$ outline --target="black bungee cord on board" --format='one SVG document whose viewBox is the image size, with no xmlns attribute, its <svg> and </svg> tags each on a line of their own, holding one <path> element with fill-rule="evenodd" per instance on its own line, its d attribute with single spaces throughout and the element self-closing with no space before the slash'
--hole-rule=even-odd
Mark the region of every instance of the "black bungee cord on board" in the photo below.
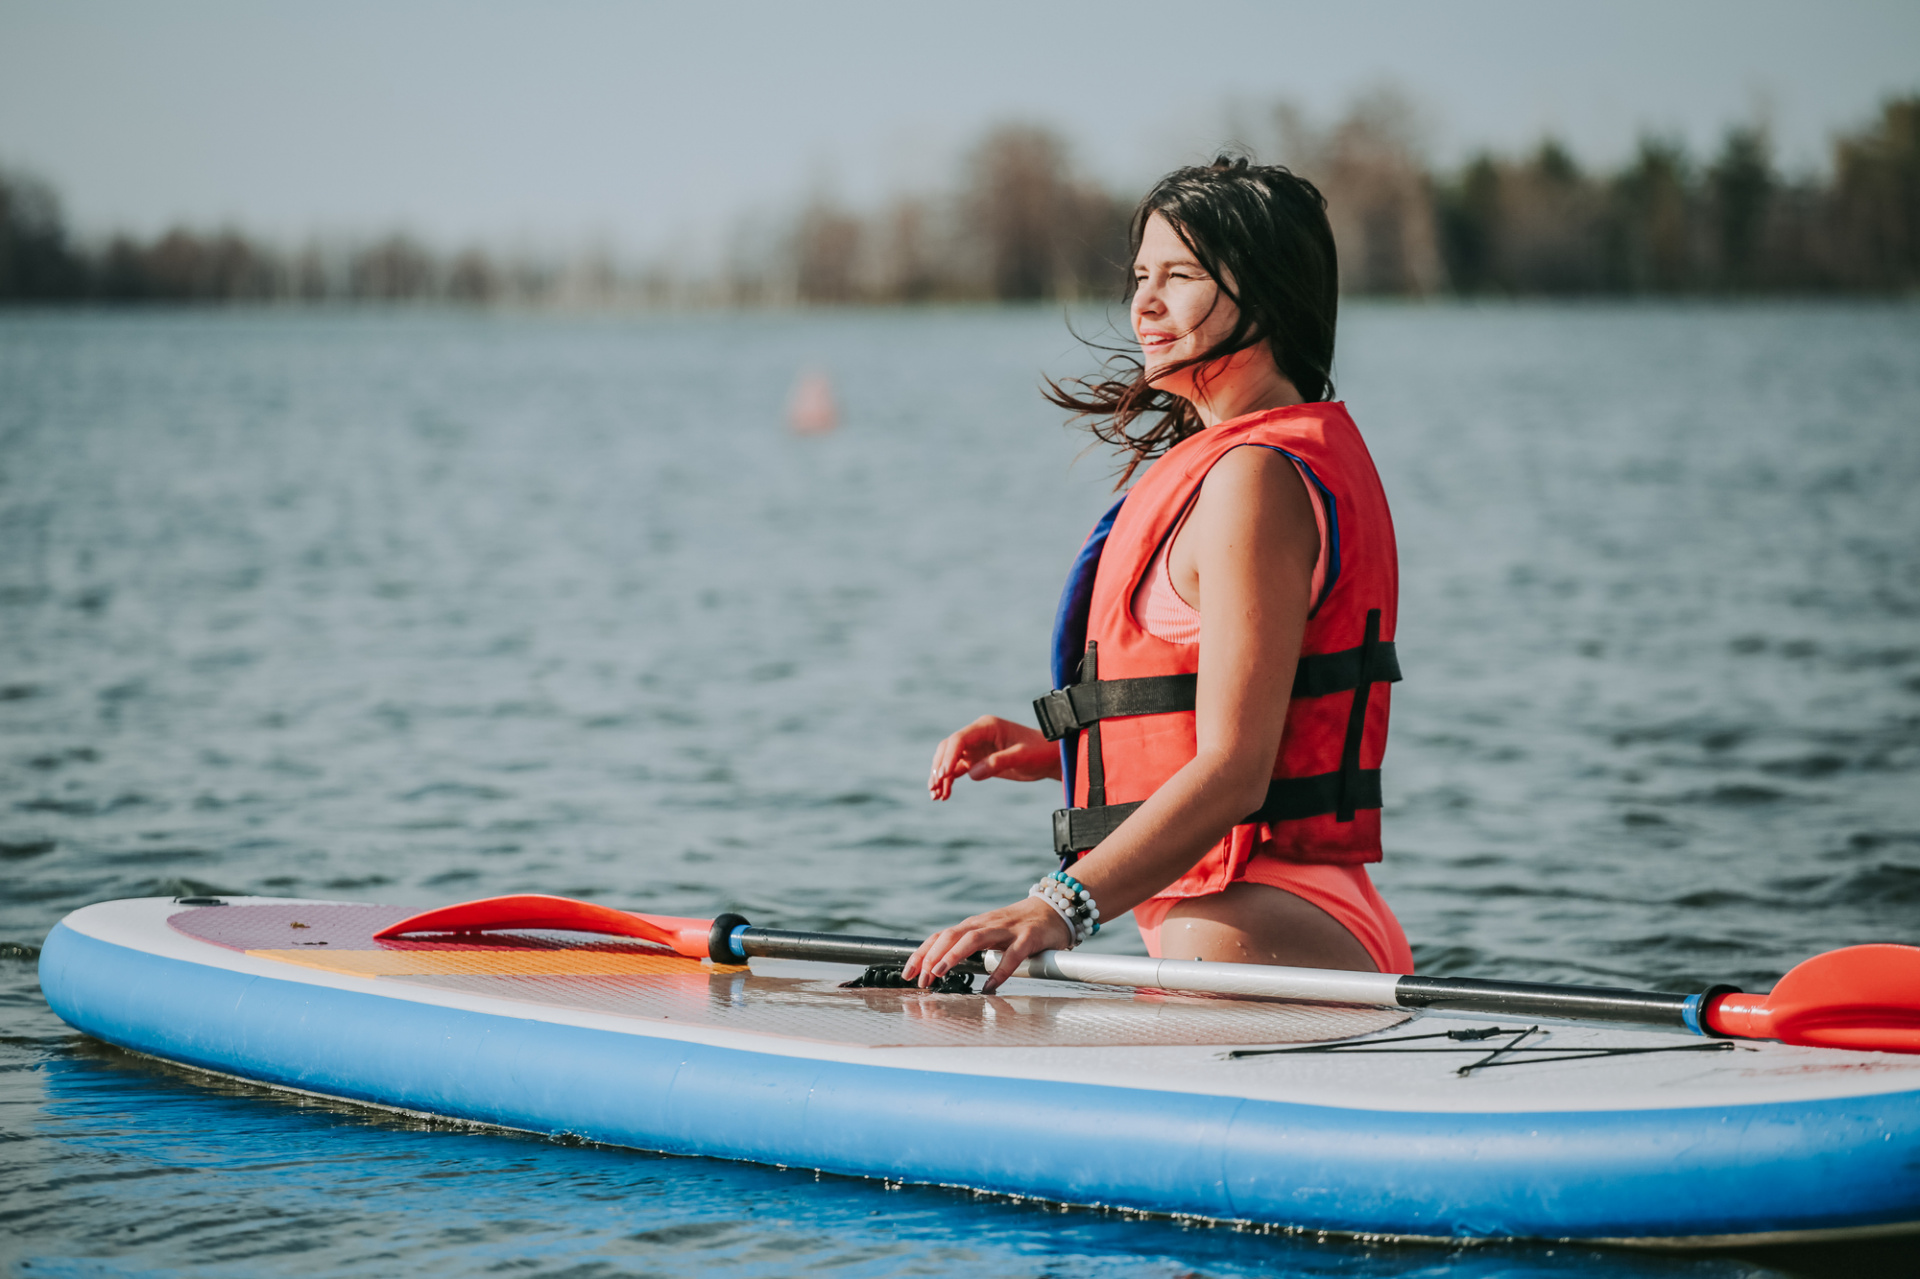
<svg viewBox="0 0 1920 1279">
<path fill-rule="evenodd" d="M 1566 1050 L 1546 1046 L 1522 1047 L 1523 1041 L 1540 1031 L 1539 1025 L 1524 1028 L 1484 1027 L 1378 1039 L 1257 1049 L 1235 1049 L 1222 1055 L 1229 1060 L 1275 1055 L 1309 1053 L 1380 1053 L 1390 1055 L 1406 1055 L 1480 1052 L 1476 1047 L 1433 1046 L 1418 1048 L 1403 1048 L 1387 1046 L 1443 1039 L 1467 1045 L 1510 1036 L 1510 1042 L 1493 1049 L 1478 1061 L 1459 1068 L 1455 1073 L 1464 1077 L 1477 1070 L 1499 1066 L 1545 1064 L 1553 1062 L 1674 1052 L 1716 1052 L 1733 1050 L 1737 1045 L 1728 1040 L 1645 1047 L 1599 1047 Z M 1511 1054 L 1536 1054 L 1511 1060 L 1498 1060 Z"/>
<path fill-rule="evenodd" d="M 875 965 L 867 968 L 861 976 L 838 984 L 843 989 L 875 988 L 880 989 L 897 989 L 918 988 L 918 982 L 903 978 L 903 967 L 898 965 Z M 948 994 L 973 994 L 971 973 L 955 969 L 935 979 L 927 993 Z"/>
</svg>

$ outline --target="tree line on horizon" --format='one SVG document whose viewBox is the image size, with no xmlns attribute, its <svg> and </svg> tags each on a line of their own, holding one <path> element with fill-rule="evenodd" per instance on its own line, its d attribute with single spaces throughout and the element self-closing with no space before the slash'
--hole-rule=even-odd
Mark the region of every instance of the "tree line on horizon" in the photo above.
<svg viewBox="0 0 1920 1279">
<path fill-rule="evenodd" d="M 1449 173 L 1423 163 L 1417 112 L 1386 91 L 1361 100 L 1340 121 L 1319 129 L 1292 107 L 1276 106 L 1252 127 L 1266 150 L 1327 194 L 1346 293 L 1379 296 L 1532 296 L 1839 293 L 1904 294 L 1920 289 L 1920 94 L 1891 98 L 1867 125 L 1835 138 L 1830 173 L 1789 179 L 1776 169 L 1764 128 L 1735 126 L 1703 164 L 1678 143 L 1649 135 L 1623 167 L 1591 172 L 1551 137 L 1523 157 L 1482 152 Z M 1128 221 L 1134 201 L 1076 173 L 1064 138 L 1037 125 L 996 127 L 972 149 L 951 193 L 906 195 L 866 214 L 819 195 L 779 228 L 740 235 L 717 269 L 695 275 L 664 263 L 625 268 L 604 251 L 563 259 L 438 250 L 406 234 L 285 249 L 238 232 L 176 228 L 149 240 L 123 234 L 84 244 L 68 233 L 55 192 L 30 176 L 0 171 L 0 301 L 69 303 L 312 302 L 679 306 L 876 304 L 1111 299 L 1125 290 Z"/>
</svg>

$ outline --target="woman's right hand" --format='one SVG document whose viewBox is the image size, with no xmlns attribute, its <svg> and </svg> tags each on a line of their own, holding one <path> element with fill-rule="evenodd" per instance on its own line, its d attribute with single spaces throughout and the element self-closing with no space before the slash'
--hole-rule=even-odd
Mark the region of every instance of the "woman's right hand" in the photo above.
<svg viewBox="0 0 1920 1279">
<path fill-rule="evenodd" d="M 936 750 L 929 779 L 929 794 L 936 802 L 950 798 L 953 781 L 964 774 L 977 781 L 998 776 L 1020 781 L 1062 778 L 1059 749 L 1034 728 L 993 716 L 983 716 L 943 740 Z"/>
<path fill-rule="evenodd" d="M 1015 973 L 1027 957 L 1043 950 L 1072 947 L 1074 937 L 1064 918 L 1044 902 L 1032 897 L 968 919 L 960 924 L 937 932 L 923 941 L 903 967 L 902 976 L 924 988 L 973 955 L 990 949 L 1002 952 L 1000 963 L 988 977 L 981 994 L 991 993 Z"/>
</svg>

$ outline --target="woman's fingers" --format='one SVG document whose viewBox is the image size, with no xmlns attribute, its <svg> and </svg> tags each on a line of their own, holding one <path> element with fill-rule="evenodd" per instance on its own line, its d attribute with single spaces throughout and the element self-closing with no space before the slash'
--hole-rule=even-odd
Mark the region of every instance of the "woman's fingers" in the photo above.
<svg viewBox="0 0 1920 1279">
<path fill-rule="evenodd" d="M 994 752 L 981 755 L 973 759 L 966 771 L 966 775 L 969 779 L 977 781 L 986 780 L 998 774 L 999 770 L 994 764 L 1004 752 Z"/>
<path fill-rule="evenodd" d="M 1071 940 L 1065 922 L 1048 906 L 1031 898 L 971 919 L 927 937 L 903 968 L 903 976 L 925 987 L 976 954 L 991 950 L 1003 951 L 1002 958 L 986 982 L 982 992 L 992 992 L 1013 975 L 1028 957 L 1040 951 L 1069 945 Z"/>
<path fill-rule="evenodd" d="M 1052 744 L 1040 739 L 1038 745 L 1030 741 L 1017 741 L 998 750 L 975 765 L 968 773 L 975 781 L 993 777 L 1007 777 L 1017 781 L 1035 781 L 1043 777 L 1059 777 L 1059 756 Z"/>
<path fill-rule="evenodd" d="M 933 766 L 929 780 L 929 792 L 937 801 L 950 798 L 954 778 L 967 770 L 958 733 L 944 740 L 936 751 Z"/>
<path fill-rule="evenodd" d="M 1020 746 L 1011 746 L 994 751 L 976 761 L 968 771 L 968 776 L 974 780 L 985 780 L 1019 768 Z"/>
<path fill-rule="evenodd" d="M 905 979 L 917 981 L 923 987 L 929 986 L 933 981 L 970 956 L 973 951 L 955 954 L 960 938 L 966 934 L 971 920 L 958 926 L 942 930 L 927 938 L 903 967 L 902 974 Z"/>
<path fill-rule="evenodd" d="M 956 926 L 938 931 L 924 940 L 902 967 L 902 976 L 909 980 L 917 980 L 923 988 L 985 946 L 979 944 L 966 949 L 966 939 L 974 935 L 987 917 L 972 917 Z"/>
<path fill-rule="evenodd" d="M 929 951 L 942 934 L 936 934 L 922 942 L 902 968 L 902 974 L 905 979 L 912 980 L 916 978 Z"/>
<path fill-rule="evenodd" d="M 986 917 L 973 917 L 955 926 L 938 931 L 924 940 L 902 968 L 902 975 L 910 980 L 919 977 L 923 986 L 942 975 L 956 964 L 971 956 L 973 951 L 956 952 L 962 938 Z"/>
<path fill-rule="evenodd" d="M 1028 957 L 1013 948 L 1003 952 L 999 964 L 989 976 L 981 993 L 990 993 L 999 988 L 1007 979 L 1016 974 Z"/>
<path fill-rule="evenodd" d="M 982 950 L 999 948 L 993 937 L 1002 930 L 984 930 L 977 928 L 965 928 L 933 963 L 930 972 L 930 980 L 944 975 Z"/>
<path fill-rule="evenodd" d="M 950 778 L 960 735 L 956 733 L 944 738 L 936 748 L 930 770 L 929 789 L 936 799 L 944 799 L 950 791 Z"/>
<path fill-rule="evenodd" d="M 1058 750 L 1040 733 L 1031 727 L 995 717 L 983 717 L 944 741 L 936 752 L 936 775 L 949 781 L 964 772 L 978 781 L 997 776 L 1027 781 L 1059 776 Z"/>
<path fill-rule="evenodd" d="M 999 948 L 1003 953 L 999 963 L 983 987 L 982 993 L 991 993 L 1017 972 L 1030 956 L 1044 950 L 1061 948 L 1072 943 L 1065 922 L 1050 908 L 1041 904 L 1037 915 L 1030 914 L 1024 925 L 1016 930 L 1013 940 Z"/>
<path fill-rule="evenodd" d="M 952 779 L 958 769 L 965 730 L 944 738 L 935 750 L 929 777 L 929 792 L 936 799 L 945 799 L 950 796 Z"/>
<path fill-rule="evenodd" d="M 943 740 L 936 749 L 929 778 L 929 793 L 934 800 L 945 800 L 951 796 L 953 781 L 963 774 L 979 779 L 999 775 L 994 772 L 980 772 L 992 755 L 1006 745 L 1006 729 L 1017 727 L 997 717 L 983 716 Z"/>
</svg>

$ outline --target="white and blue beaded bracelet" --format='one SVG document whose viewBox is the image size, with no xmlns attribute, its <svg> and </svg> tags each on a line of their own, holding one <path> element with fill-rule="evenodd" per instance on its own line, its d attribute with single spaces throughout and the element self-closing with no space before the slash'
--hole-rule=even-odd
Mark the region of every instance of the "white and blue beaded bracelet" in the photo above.
<svg viewBox="0 0 1920 1279">
<path fill-rule="evenodd" d="M 1092 893 L 1075 878 L 1063 871 L 1056 871 L 1049 874 L 1048 879 L 1063 886 L 1066 890 L 1070 901 L 1084 903 L 1085 918 L 1091 921 L 1098 921 L 1099 912 Z M 1093 922 L 1092 930 L 1088 935 L 1097 933 L 1099 926 L 1097 922 Z"/>
<path fill-rule="evenodd" d="M 1036 886 L 1029 890 L 1028 896 L 1041 899 L 1068 927 L 1068 939 L 1065 949 L 1072 949 L 1080 942 L 1080 933 L 1076 922 L 1066 907 Z"/>
<path fill-rule="evenodd" d="M 1085 931 L 1080 912 L 1076 909 L 1076 905 L 1058 885 L 1044 882 L 1033 886 L 1029 895 L 1039 897 L 1067 923 L 1070 933 L 1069 948 L 1078 943 Z"/>
<path fill-rule="evenodd" d="M 1070 876 L 1057 872 L 1034 884 L 1027 896 L 1041 898 L 1069 927 L 1069 949 L 1089 939 L 1099 931 L 1099 912 L 1091 892 Z"/>
</svg>

